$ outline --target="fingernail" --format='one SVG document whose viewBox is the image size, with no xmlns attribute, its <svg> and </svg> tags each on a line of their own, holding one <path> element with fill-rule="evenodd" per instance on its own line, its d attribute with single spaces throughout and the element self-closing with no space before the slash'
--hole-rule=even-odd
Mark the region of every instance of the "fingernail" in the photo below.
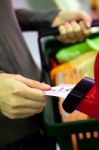
<svg viewBox="0 0 99 150">
<path fill-rule="evenodd" d="M 86 23 L 87 27 L 91 27 L 91 23 L 88 19 Z"/>
<path fill-rule="evenodd" d="M 41 83 L 48 88 L 50 88 L 52 87 L 44 82 Z"/>
</svg>

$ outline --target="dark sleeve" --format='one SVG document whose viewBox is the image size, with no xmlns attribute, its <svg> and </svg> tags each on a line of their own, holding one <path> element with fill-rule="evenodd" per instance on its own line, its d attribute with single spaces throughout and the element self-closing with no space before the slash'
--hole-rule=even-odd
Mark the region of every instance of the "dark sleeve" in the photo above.
<svg viewBox="0 0 99 150">
<path fill-rule="evenodd" d="M 23 31 L 30 30 L 39 30 L 43 28 L 47 28 L 51 26 L 53 20 L 57 15 L 59 11 L 60 10 L 49 10 L 45 12 L 46 11 L 39 11 L 41 12 L 29 10 L 23 9 L 18 9 L 16 10 L 15 11 L 16 15 L 20 26 Z"/>
</svg>

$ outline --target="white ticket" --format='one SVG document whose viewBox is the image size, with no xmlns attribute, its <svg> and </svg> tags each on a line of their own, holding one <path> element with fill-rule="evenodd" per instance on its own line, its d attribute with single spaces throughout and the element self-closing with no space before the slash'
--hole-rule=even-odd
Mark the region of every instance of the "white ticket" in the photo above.
<svg viewBox="0 0 99 150">
<path fill-rule="evenodd" d="M 45 91 L 44 90 L 44 95 L 53 96 L 64 98 L 68 97 L 67 96 L 71 91 L 74 87 L 76 85 L 72 84 L 60 84 L 62 85 L 55 86 L 50 89 L 51 90 Z"/>
</svg>

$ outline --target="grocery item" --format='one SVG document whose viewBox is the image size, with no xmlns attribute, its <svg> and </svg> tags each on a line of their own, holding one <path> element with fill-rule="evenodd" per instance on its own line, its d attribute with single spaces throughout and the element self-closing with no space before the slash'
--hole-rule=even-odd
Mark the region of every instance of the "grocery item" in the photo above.
<svg viewBox="0 0 99 150">
<path fill-rule="evenodd" d="M 87 52 L 95 50 L 98 51 L 99 49 L 99 39 L 97 34 L 97 37 L 91 38 L 86 38 L 86 40 L 80 43 L 79 43 L 72 45 L 67 46 L 63 48 L 59 49 L 55 56 L 56 56 L 57 61 L 61 64 L 71 60 L 81 55 L 82 54 L 86 53 Z"/>
<path fill-rule="evenodd" d="M 56 58 L 60 64 L 64 63 L 71 60 L 84 53 L 89 51 L 94 50 L 86 43 L 80 43 L 80 46 L 79 44 L 72 46 L 63 48 L 59 50 L 56 54 Z"/>
<path fill-rule="evenodd" d="M 86 39 L 87 44 L 91 46 L 92 48 L 93 49 L 97 51 L 99 51 L 99 42 L 96 43 L 95 41 L 88 39 Z"/>
<path fill-rule="evenodd" d="M 53 79 L 53 75 L 54 77 L 53 82 L 54 80 L 53 84 L 57 85 L 62 84 L 76 84 L 85 76 L 89 77 L 94 78 L 94 64 L 97 53 L 96 51 L 91 51 L 89 52 L 88 52 L 84 54 L 83 54 L 69 62 L 61 65 L 52 70 L 51 74 Z M 62 120 L 63 122 L 68 121 L 73 121 L 77 120 L 88 119 L 89 117 L 89 116 L 76 110 L 74 112 L 70 113 L 68 113 L 64 111 L 62 106 L 63 100 L 62 98 L 59 98 L 59 111 L 61 115 Z"/>
<path fill-rule="evenodd" d="M 63 101 L 63 106 L 66 111 L 67 109 L 67 112 L 71 112 L 76 109 L 81 111 L 82 112 L 83 112 L 97 119 L 99 119 L 99 52 L 98 54 L 95 61 L 94 69 L 95 79 L 93 80 L 90 78 L 88 78 L 84 77 L 71 91 L 64 102 Z"/>
<path fill-rule="evenodd" d="M 58 85 L 58 81 L 55 80 L 59 80 L 59 78 L 64 81 L 67 82 L 67 81 L 70 82 L 74 80 L 74 83 L 76 79 L 76 83 L 79 82 L 79 81 L 82 77 L 87 76 L 93 78 L 94 76 L 93 67 L 94 69 L 94 63 L 96 56 L 98 52 L 96 51 L 91 51 L 86 53 L 85 53 L 70 61 L 66 63 L 62 64 L 55 68 L 51 70 L 50 75 L 51 73 L 51 77 L 53 84 L 57 82 Z"/>
</svg>

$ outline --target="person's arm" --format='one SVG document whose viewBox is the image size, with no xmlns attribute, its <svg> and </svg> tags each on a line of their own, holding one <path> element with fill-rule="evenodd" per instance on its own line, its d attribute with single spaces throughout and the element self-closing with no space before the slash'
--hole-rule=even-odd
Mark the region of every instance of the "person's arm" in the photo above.
<svg viewBox="0 0 99 150">
<path fill-rule="evenodd" d="M 39 30 L 47 28 L 48 30 L 48 27 L 57 27 L 59 31 L 59 35 L 57 35 L 57 39 L 62 42 L 65 43 L 73 43 L 82 41 L 84 38 L 90 34 L 91 18 L 89 15 L 82 11 L 67 11 L 57 10 L 43 11 L 39 12 L 35 11 L 35 12 L 28 10 L 20 9 L 22 10 L 16 10 L 16 15 L 19 22 L 20 26 L 22 30 Z"/>
<path fill-rule="evenodd" d="M 32 30 L 37 30 L 37 31 L 41 29 L 42 28 L 51 27 L 51 25 L 53 21 L 57 15 L 59 11 L 60 10 L 49 10 L 45 12 L 46 11 L 35 11 L 24 9 L 16 9 L 15 12 L 20 26 L 23 31 L 31 30 L 34 31 Z"/>
</svg>

